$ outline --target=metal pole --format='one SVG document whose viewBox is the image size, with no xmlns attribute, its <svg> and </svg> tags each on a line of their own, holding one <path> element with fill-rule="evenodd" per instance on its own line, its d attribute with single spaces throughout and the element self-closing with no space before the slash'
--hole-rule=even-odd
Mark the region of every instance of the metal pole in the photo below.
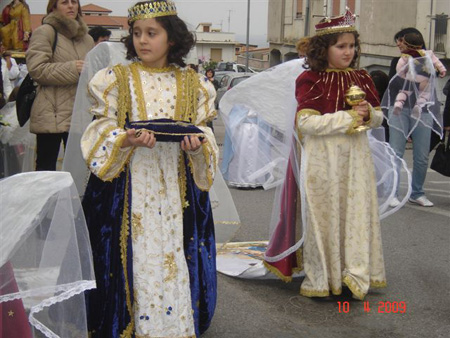
<svg viewBox="0 0 450 338">
<path fill-rule="evenodd" d="M 246 43 L 246 64 L 245 62 L 246 68 L 246 72 L 250 71 L 249 70 L 248 66 L 249 62 L 249 40 L 250 22 L 250 0 L 247 0 L 247 24 Z"/>
</svg>

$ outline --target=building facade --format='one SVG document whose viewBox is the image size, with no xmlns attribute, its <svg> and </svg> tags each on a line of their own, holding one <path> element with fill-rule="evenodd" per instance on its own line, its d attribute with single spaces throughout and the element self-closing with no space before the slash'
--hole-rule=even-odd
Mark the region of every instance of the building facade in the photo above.
<svg viewBox="0 0 450 338">
<path fill-rule="evenodd" d="M 360 67 L 365 68 L 369 71 L 377 69 L 388 71 L 392 58 L 400 54 L 393 38 L 396 32 L 407 27 L 415 27 L 423 34 L 427 48 L 433 50 L 449 70 L 450 46 L 450 30 L 448 22 L 450 13 L 450 0 L 391 0 L 387 1 L 373 0 L 269 0 L 268 33 L 271 66 L 296 58 L 297 54 L 295 43 L 300 37 L 314 35 L 314 26 L 325 16 L 336 16 L 344 12 L 347 5 L 357 16 L 356 24 L 360 35 L 362 55 L 360 61 Z"/>
<path fill-rule="evenodd" d="M 236 42 L 235 39 L 235 33 L 227 32 L 223 32 L 219 30 L 211 28 L 212 23 L 199 23 L 195 29 L 196 41 L 196 50 L 197 56 L 202 62 L 207 61 L 207 62 L 212 61 L 218 62 L 222 61 L 227 62 L 234 62 L 236 58 L 235 51 Z"/>
</svg>

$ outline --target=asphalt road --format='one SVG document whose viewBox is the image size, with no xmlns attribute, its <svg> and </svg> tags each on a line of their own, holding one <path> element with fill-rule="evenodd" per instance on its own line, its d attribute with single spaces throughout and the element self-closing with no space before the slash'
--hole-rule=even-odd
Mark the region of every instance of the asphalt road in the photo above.
<svg viewBox="0 0 450 338">
<path fill-rule="evenodd" d="M 400 211 L 382 221 L 382 232 L 388 287 L 370 292 L 365 299 L 371 311 L 364 311 L 364 302 L 353 300 L 349 294 L 321 299 L 311 299 L 299 295 L 301 279 L 296 279 L 289 284 L 278 280 L 243 280 L 218 274 L 218 302 L 214 319 L 210 328 L 202 337 L 207 338 L 244 338 L 341 337 L 450 337 L 450 179 L 429 169 L 425 186 L 427 197 L 436 204 L 431 208 L 424 208 L 407 203 Z M 274 191 L 230 189 L 241 218 L 242 226 L 233 241 L 268 240 L 268 221 L 272 205 Z M 214 123 L 216 136 L 220 144 L 223 139 L 223 124 L 217 119 Z M 406 307 L 405 313 L 387 312 L 394 302 Z M 412 150 L 406 150 L 405 159 L 410 167 L 412 162 Z M 343 311 L 344 302 L 350 306 Z M 406 189 L 403 183 L 400 188 Z"/>
</svg>

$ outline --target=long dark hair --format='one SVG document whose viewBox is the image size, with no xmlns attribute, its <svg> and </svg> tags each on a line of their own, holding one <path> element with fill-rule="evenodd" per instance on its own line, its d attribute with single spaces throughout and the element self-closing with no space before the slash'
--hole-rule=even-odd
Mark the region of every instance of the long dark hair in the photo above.
<svg viewBox="0 0 450 338">
<path fill-rule="evenodd" d="M 336 33 L 332 34 L 328 34 L 320 36 L 315 36 L 311 37 L 306 50 L 306 60 L 303 68 L 314 70 L 312 71 L 325 71 L 328 67 L 328 48 L 336 44 L 338 40 L 341 35 L 347 33 Z M 354 35 L 355 39 L 355 54 L 353 59 L 349 66 L 349 67 L 354 68 L 356 64 L 360 54 L 360 44 L 359 35 L 356 31 L 354 32 L 348 32 Z"/>
<path fill-rule="evenodd" d="M 409 27 L 402 29 L 394 35 L 394 40 L 395 42 L 400 39 L 404 38 L 405 35 L 412 33 L 420 35 L 423 41 L 424 40 L 422 35 L 420 31 L 417 29 L 413 27 Z M 423 44 L 423 49 L 426 49 L 426 46 L 424 41 Z"/>
<path fill-rule="evenodd" d="M 184 21 L 176 15 L 155 17 L 155 20 L 166 30 L 168 37 L 168 41 L 172 43 L 169 48 L 168 58 L 168 62 L 176 64 L 182 67 L 187 66 L 183 60 L 183 59 L 189 52 L 195 44 L 195 37 L 188 29 Z M 121 39 L 127 50 L 127 59 L 131 60 L 138 57 L 133 42 L 133 32 L 134 22 L 131 22 L 129 29 L 129 35 Z M 136 4 L 139 5 L 155 1 L 144 1 Z"/>
</svg>

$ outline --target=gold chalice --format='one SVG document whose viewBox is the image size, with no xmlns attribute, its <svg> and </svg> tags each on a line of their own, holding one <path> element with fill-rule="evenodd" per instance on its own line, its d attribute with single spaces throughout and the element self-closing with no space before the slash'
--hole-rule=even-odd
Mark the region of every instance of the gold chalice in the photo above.
<svg viewBox="0 0 450 338">
<path fill-rule="evenodd" d="M 345 95 L 345 99 L 348 104 L 353 107 L 357 105 L 365 99 L 366 95 L 366 94 L 359 86 L 353 85 L 346 91 Z M 355 130 L 360 132 L 368 130 L 370 128 L 364 125 L 362 125 L 355 128 Z"/>
</svg>

